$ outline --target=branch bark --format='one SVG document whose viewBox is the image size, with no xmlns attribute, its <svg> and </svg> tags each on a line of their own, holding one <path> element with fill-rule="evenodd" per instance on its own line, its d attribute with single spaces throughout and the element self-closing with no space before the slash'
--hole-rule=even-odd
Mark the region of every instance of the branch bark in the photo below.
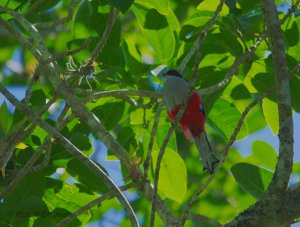
<svg viewBox="0 0 300 227">
<path fill-rule="evenodd" d="M 278 18 L 276 6 L 274 0 L 262 0 L 265 20 L 267 27 L 271 45 L 272 57 L 274 68 L 276 87 L 276 92 L 279 116 L 279 139 L 280 143 L 279 152 L 279 156 L 275 172 L 267 192 L 263 198 L 255 204 L 239 215 L 231 222 L 226 225 L 229 226 L 283 226 L 290 225 L 297 216 L 299 216 L 299 206 L 296 212 L 290 212 L 291 208 L 288 209 L 287 205 L 291 206 L 291 197 L 296 198 L 291 195 L 291 191 L 299 196 L 299 186 L 291 190 L 288 189 L 288 184 L 293 164 L 293 124 L 291 99 L 289 85 L 289 74 L 286 60 L 283 36 L 280 27 L 280 22 Z M 294 200 L 293 206 L 297 206 L 294 202 L 298 200 Z"/>
</svg>

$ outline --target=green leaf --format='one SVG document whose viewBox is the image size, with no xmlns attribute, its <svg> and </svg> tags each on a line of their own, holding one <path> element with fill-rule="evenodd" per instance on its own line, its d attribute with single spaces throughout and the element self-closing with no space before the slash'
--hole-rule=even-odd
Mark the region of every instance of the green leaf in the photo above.
<svg viewBox="0 0 300 227">
<path fill-rule="evenodd" d="M 187 172 L 185 164 L 181 157 L 175 152 L 169 148 L 166 148 L 161 164 L 160 169 L 159 180 L 158 185 L 158 189 L 166 195 L 167 197 L 180 203 L 182 202 L 185 196 L 187 189 Z M 156 163 L 159 150 L 155 150 L 157 151 L 153 151 L 152 156 L 154 166 L 156 167 Z"/>
<path fill-rule="evenodd" d="M 219 4 L 219 2 L 217 1 L 204 0 L 202 1 L 201 1 L 197 7 L 197 10 L 202 11 L 207 10 L 215 12 L 217 8 Z M 221 15 L 227 15 L 229 13 L 229 9 L 227 5 L 225 3 L 222 8 L 222 10 L 220 14 Z"/>
<path fill-rule="evenodd" d="M 300 77 L 295 75 L 290 79 L 290 83 L 291 97 L 294 110 L 299 113 L 300 111 L 300 101 L 299 103 L 300 97 L 300 91 L 299 93 L 300 87 Z"/>
<path fill-rule="evenodd" d="M 273 173 L 257 166 L 246 163 L 238 163 L 231 168 L 231 171 L 235 179 L 240 186 L 248 193 L 258 200 L 259 199 L 263 196 L 267 189 L 269 184 L 271 181 L 273 174 Z"/>
<path fill-rule="evenodd" d="M 175 50 L 175 38 L 172 30 L 168 23 L 167 19 L 163 15 L 159 14 L 156 10 L 152 9 L 148 10 L 138 5 L 133 6 L 133 10 L 138 20 L 143 27 L 143 33 L 146 38 L 153 49 L 155 53 L 155 57 L 158 59 L 159 63 L 167 64 L 169 60 L 173 57 Z M 150 19 L 151 18 L 155 21 L 151 21 Z M 146 19 L 148 15 L 148 20 Z M 156 15 L 156 17 L 153 16 Z"/>
<path fill-rule="evenodd" d="M 257 90 L 259 92 L 263 92 L 267 90 L 272 86 L 275 84 L 273 83 L 275 83 L 273 74 L 269 73 L 259 73 L 255 75 L 254 78 L 251 79 L 251 81 L 253 85 Z"/>
<path fill-rule="evenodd" d="M 277 161 L 277 154 L 273 147 L 269 144 L 267 142 L 260 140 L 258 140 L 253 142 L 252 147 L 253 152 L 252 155 L 254 159 L 255 157 L 256 163 L 255 161 L 256 164 L 265 166 L 273 170 L 275 168 Z"/>
<path fill-rule="evenodd" d="M 238 122 L 241 117 L 241 113 L 239 111 L 234 105 L 223 98 L 219 98 L 214 104 L 211 110 L 208 115 L 209 123 L 210 123 L 216 127 L 225 135 L 227 139 L 229 139 L 233 133 L 235 128 L 236 127 Z M 243 124 L 237 136 L 238 140 L 243 138 L 247 136 L 248 134 L 247 125 Z"/>
<path fill-rule="evenodd" d="M 54 179 L 48 178 L 47 181 L 47 185 L 43 195 L 43 199 L 46 203 L 49 208 L 52 212 L 52 213 L 57 214 L 57 219 L 61 219 L 76 211 L 81 207 L 85 205 L 96 198 L 96 195 L 92 194 L 88 189 L 84 188 L 77 184 L 73 184 L 71 185 L 62 181 Z M 78 218 L 81 223 L 85 223 L 91 218 L 89 212 L 85 212 L 79 216 L 76 221 L 78 225 Z M 73 226 L 75 225 L 70 225 Z"/>
<path fill-rule="evenodd" d="M 29 173 L 21 180 L 16 188 L 0 203 L 0 218 L 1 220 L 5 219 L 9 220 L 9 223 L 16 223 L 12 226 L 20 226 L 20 224 L 26 222 L 30 217 L 27 215 L 26 217 L 18 215 L 18 213 L 23 214 L 27 212 L 33 213 L 36 209 L 47 210 L 45 205 L 41 198 L 43 194 L 46 181 L 45 182 L 44 172 L 40 172 L 38 173 Z"/>
<path fill-rule="evenodd" d="M 118 123 L 121 119 L 124 113 L 125 106 L 125 102 L 118 101 L 120 102 L 112 102 L 106 103 L 93 109 L 92 111 L 95 115 L 99 117 L 99 118 L 103 123 L 108 130 L 112 130 Z"/>
<path fill-rule="evenodd" d="M 43 90 L 41 89 L 37 89 L 39 90 L 34 90 L 32 93 L 30 100 L 30 102 L 32 109 L 36 112 L 40 111 L 40 110 L 46 103 L 46 96 Z"/>
<path fill-rule="evenodd" d="M 124 13 L 129 9 L 132 4 L 133 4 L 134 0 L 111 0 L 112 5 L 114 6 Z"/>
<path fill-rule="evenodd" d="M 291 18 L 290 16 L 289 20 L 286 20 L 284 24 L 281 25 L 281 27 L 283 31 L 284 36 L 286 44 L 288 45 L 285 45 L 291 47 L 296 46 L 299 41 L 299 29 L 297 23 L 296 18 L 292 16 Z"/>
<path fill-rule="evenodd" d="M 168 26 L 168 23 L 166 17 L 160 14 L 157 10 L 153 9 L 150 9 L 147 13 L 145 17 L 144 28 L 147 29 L 154 30 L 158 30 L 164 28 Z"/>
<path fill-rule="evenodd" d="M 273 134 L 277 134 L 279 130 L 279 120 L 278 107 L 277 103 L 267 97 L 262 100 L 262 103 L 263 111 L 266 121 L 270 127 L 273 133 Z"/>
<path fill-rule="evenodd" d="M 80 161 L 75 158 L 68 162 L 66 170 L 79 182 L 86 187 L 86 190 L 90 192 L 94 191 L 98 193 L 104 193 L 108 190 L 105 184 L 101 181 L 97 175 L 93 172 L 84 164 Z M 97 165 L 104 171 L 105 171 L 98 163 Z"/>
<path fill-rule="evenodd" d="M 120 144 L 127 150 L 131 149 L 130 148 L 130 145 L 134 145 L 132 146 L 136 147 L 135 133 L 131 127 L 122 127 L 118 133 L 118 135 L 117 139 Z"/>
<path fill-rule="evenodd" d="M 250 1 L 246 0 L 237 0 L 237 2 L 240 6 L 242 11 L 245 12 L 250 12 L 257 9 L 259 7 L 261 7 L 261 2 L 258 0 L 254 0 Z"/>
<path fill-rule="evenodd" d="M 72 133 L 70 140 L 76 147 L 82 151 L 90 151 L 87 153 L 85 152 L 85 155 L 89 156 L 92 152 L 92 148 L 91 141 L 86 135 L 79 133 Z"/>
<path fill-rule="evenodd" d="M 157 30 L 150 30 L 144 29 L 144 33 L 150 44 L 154 50 L 159 61 L 159 63 L 166 64 L 170 61 L 174 54 L 175 50 L 175 38 L 173 33 L 169 26 L 165 28 Z"/>
<path fill-rule="evenodd" d="M 12 121 L 12 117 L 10 116 L 6 102 L 3 102 L 0 108 L 0 137 L 2 137 L 6 136 L 9 132 L 9 130 L 11 126 Z"/>
<path fill-rule="evenodd" d="M 156 8 L 156 9 L 160 14 L 164 15 L 168 15 L 169 13 L 169 0 L 154 0 L 154 4 Z"/>
<path fill-rule="evenodd" d="M 142 57 L 138 52 L 134 43 L 129 40 L 127 40 L 123 42 L 123 51 L 125 62 L 128 67 L 129 71 L 130 74 L 135 75 L 141 75 L 145 71 L 145 67 L 143 63 L 142 62 Z"/>
<path fill-rule="evenodd" d="M 80 6 L 75 16 L 72 31 L 73 35 L 75 39 L 80 39 L 98 35 L 98 37 L 102 35 L 106 25 L 106 23 L 103 23 L 105 21 L 106 22 L 108 21 L 108 13 L 99 13 L 98 10 L 98 5 L 99 5 L 98 1 L 84 1 Z M 102 23 L 98 22 L 101 21 Z"/>
<path fill-rule="evenodd" d="M 201 27 L 207 24 L 208 21 L 213 17 L 213 13 L 209 11 L 205 10 L 204 10 L 197 12 L 192 15 L 185 24 L 186 25 L 190 25 L 196 27 Z"/>
<path fill-rule="evenodd" d="M 130 117 L 130 124 L 133 125 L 141 125 L 146 124 L 146 121 L 150 119 L 151 115 L 151 110 L 145 109 L 144 109 L 138 108 L 140 109 L 137 109 L 131 112 Z"/>
</svg>

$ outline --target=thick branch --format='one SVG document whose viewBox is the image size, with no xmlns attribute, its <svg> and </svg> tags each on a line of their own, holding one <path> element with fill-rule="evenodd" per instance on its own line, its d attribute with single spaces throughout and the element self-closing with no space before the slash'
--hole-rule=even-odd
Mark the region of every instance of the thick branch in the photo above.
<svg viewBox="0 0 300 227">
<path fill-rule="evenodd" d="M 280 24 L 277 13 L 275 2 L 271 0 L 263 0 L 263 10 L 267 27 L 269 34 L 271 46 L 273 64 L 275 70 L 276 92 L 278 106 L 279 120 L 279 139 L 280 143 L 279 152 L 279 157 L 276 168 L 270 187 L 270 193 L 275 193 L 279 195 L 286 191 L 293 164 L 293 129 L 292 108 L 289 81 L 289 73 L 285 53 L 284 41 L 282 32 L 280 28 Z"/>
</svg>

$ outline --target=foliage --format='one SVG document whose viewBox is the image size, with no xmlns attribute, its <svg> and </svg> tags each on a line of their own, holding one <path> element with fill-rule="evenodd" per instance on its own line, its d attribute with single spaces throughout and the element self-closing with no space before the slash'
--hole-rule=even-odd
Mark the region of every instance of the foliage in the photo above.
<svg viewBox="0 0 300 227">
<path fill-rule="evenodd" d="M 3 8 L 21 14 L 36 27 L 50 53 L 56 58 L 53 62 L 61 79 L 74 91 L 74 95 L 83 101 L 87 109 L 97 117 L 113 137 L 126 151 L 133 169 L 138 166 L 141 170 L 149 152 L 149 144 L 153 135 L 152 126 L 157 123 L 157 131 L 154 136 L 152 158 L 148 180 L 153 183 L 158 154 L 170 125 L 164 106 L 158 121 L 154 120 L 159 108 L 162 81 L 158 75 L 161 69 L 176 68 L 180 65 L 217 9 L 218 1 L 135 0 L 90 0 L 21 1 L 8 0 L 0 2 L 0 17 L 36 47 L 39 43 L 17 18 Z M 59 139 L 52 135 L 17 108 L 9 109 L 5 100 L 0 107 L 0 142 L 19 134 L 23 135 L 11 141 L 13 154 L 6 166 L 7 177 L 0 179 L 0 192 L 4 192 L 6 188 L 47 139 L 51 140 L 29 171 L 0 203 L 0 223 L 4 225 L 20 226 L 41 225 L 53 226 L 100 195 L 106 195 L 111 189 L 82 161 L 73 156 Z M 258 46 L 253 54 L 235 68 L 227 84 L 203 96 L 207 119 L 207 131 L 216 154 L 220 158 L 240 119 L 245 117 L 237 135 L 237 140 L 246 139 L 249 135 L 269 126 L 274 134 L 278 134 L 279 122 L 277 101 L 274 90 L 268 91 L 275 86 L 273 65 L 269 39 L 264 39 Z M 96 164 L 113 179 L 117 178 L 111 167 L 113 160 L 120 159 L 103 138 L 99 138 L 98 134 L 83 119 L 78 118 L 72 106 L 67 110 L 66 100 L 55 89 L 51 80 L 53 76 L 44 71 L 43 65 L 48 63 L 39 61 L 31 50 L 2 25 L 0 31 L 0 82 L 8 88 L 18 86 L 20 90 L 32 91 L 22 102 L 49 124 L 54 127 L 86 156 L 96 160 L 107 148 L 96 149 L 101 141 L 108 147 L 107 161 L 102 161 Z M 264 141 L 255 141 L 248 157 L 240 156 L 244 148 L 232 147 L 224 164 L 214 180 L 193 205 L 192 212 L 202 214 L 221 223 L 226 223 L 263 196 L 272 178 L 277 160 L 275 150 Z M 225 3 L 216 21 L 208 31 L 202 44 L 199 70 L 196 80 L 196 89 L 202 91 L 225 80 L 234 62 L 253 47 L 264 31 L 264 22 L 261 1 L 232 0 Z M 187 204 L 196 191 L 209 177 L 209 173 L 203 172 L 194 143 L 186 141 L 179 128 L 172 134 L 162 161 L 157 193 L 176 216 L 182 216 Z M 283 32 L 288 66 L 290 71 L 298 64 L 300 43 L 299 36 L 300 18 L 296 12 L 280 26 Z M 148 226 L 152 201 L 146 200 L 140 185 L 121 161 L 122 184 L 133 182 L 138 183 L 130 189 L 130 202 L 139 219 L 141 225 Z M 122 206 L 115 199 L 102 201 L 101 205 L 92 207 L 75 218 L 68 226 L 79 226 L 103 219 L 112 210 L 122 213 L 121 225 L 127 226 L 129 222 Z M 104 46 L 94 60 L 89 72 L 81 73 L 107 28 L 113 7 L 118 10 L 112 29 Z M 299 114 L 300 73 L 290 80 L 290 88 L 293 110 Z M 261 96 L 267 96 L 244 117 L 242 112 L 252 101 Z M 185 65 L 183 73 L 190 80 L 195 60 L 192 56 Z M 200 226 L 199 221 L 189 219 L 185 226 Z M 162 219 L 157 215 L 154 226 L 164 226 Z M 300 173 L 296 163 L 293 172 L 299 181 Z M 290 3 L 278 1 L 277 6 L 282 8 Z M 143 95 L 135 91 L 152 91 Z M 279 13 L 279 18 L 283 18 L 287 13 Z M 209 222 L 202 221 L 201 226 L 207 226 Z M 129 96 L 124 90 L 134 91 Z M 114 91 L 109 95 L 105 95 L 108 91 Z M 63 110 L 65 115 L 59 116 Z"/>
</svg>

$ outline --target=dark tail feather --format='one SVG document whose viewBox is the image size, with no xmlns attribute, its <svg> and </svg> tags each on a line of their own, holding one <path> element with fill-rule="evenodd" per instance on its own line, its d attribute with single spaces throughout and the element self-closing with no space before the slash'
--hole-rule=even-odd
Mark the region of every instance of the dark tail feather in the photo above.
<svg viewBox="0 0 300 227">
<path fill-rule="evenodd" d="M 214 165 L 220 161 L 215 157 L 213 153 L 208 139 L 205 131 L 201 133 L 200 134 L 200 135 L 196 137 L 194 137 L 194 140 L 198 149 L 203 166 L 203 170 L 207 169 L 210 173 L 211 175 L 214 171 Z"/>
</svg>

